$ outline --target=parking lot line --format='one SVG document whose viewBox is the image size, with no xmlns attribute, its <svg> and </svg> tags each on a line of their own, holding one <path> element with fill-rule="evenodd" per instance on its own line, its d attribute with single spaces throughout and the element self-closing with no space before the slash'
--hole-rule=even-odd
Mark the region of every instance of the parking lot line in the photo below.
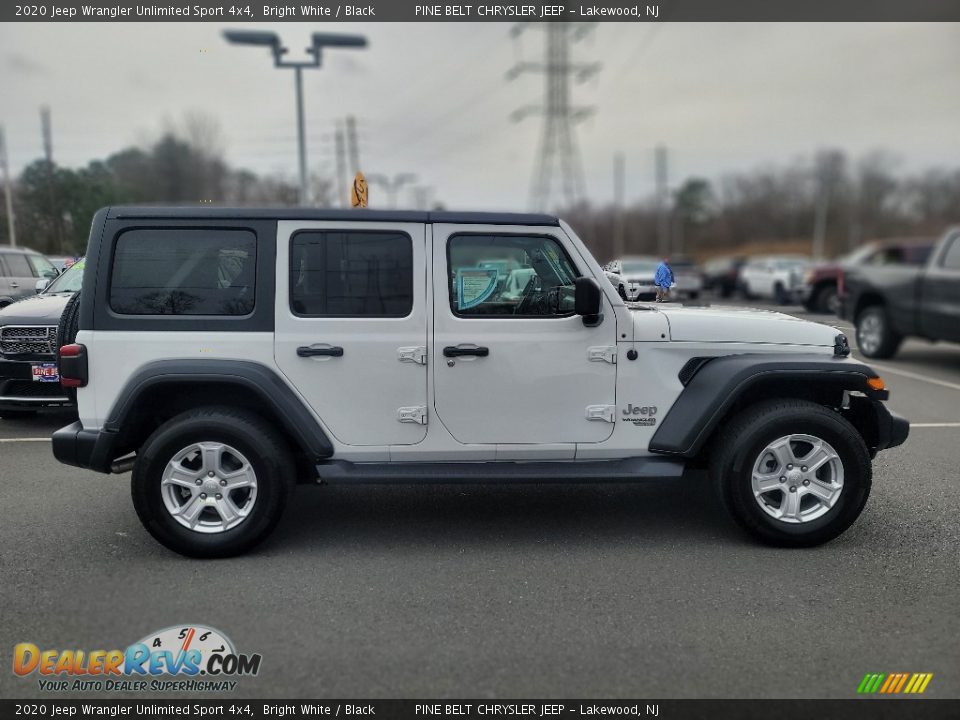
<svg viewBox="0 0 960 720">
<path fill-rule="evenodd" d="M 0 443 L 7 443 L 30 442 L 50 442 L 51 438 L 49 437 L 34 437 L 32 438 L 29 437 L 25 438 L 0 438 Z"/>
<path fill-rule="evenodd" d="M 871 363 L 871 367 L 882 372 L 901 376 L 960 391 L 960 384 L 947 381 L 921 374 L 888 366 Z"/>
<path fill-rule="evenodd" d="M 933 422 L 929 423 L 911 423 L 910 428 L 960 428 L 960 422 Z"/>
</svg>

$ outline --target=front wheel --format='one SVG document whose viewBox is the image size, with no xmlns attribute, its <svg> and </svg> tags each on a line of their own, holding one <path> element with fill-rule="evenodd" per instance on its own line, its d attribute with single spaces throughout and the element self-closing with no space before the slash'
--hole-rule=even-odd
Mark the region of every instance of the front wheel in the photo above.
<svg viewBox="0 0 960 720">
<path fill-rule="evenodd" d="M 265 538 L 278 522 L 292 489 L 295 473 L 289 449 L 283 439 L 257 415 L 237 409 L 211 407 L 189 411 L 173 418 L 158 428 L 146 441 L 138 454 L 131 481 L 134 507 L 144 527 L 163 545 L 183 555 L 206 558 L 231 556 L 243 553 Z"/>
<path fill-rule="evenodd" d="M 808 547 L 825 543 L 843 533 L 859 516 L 869 495 L 872 477 L 869 453 L 860 434 L 848 421 L 832 409 L 804 400 L 764 401 L 747 409 L 722 431 L 711 459 L 711 470 L 724 504 L 736 522 L 753 537 L 767 544 L 786 547 Z"/>
</svg>

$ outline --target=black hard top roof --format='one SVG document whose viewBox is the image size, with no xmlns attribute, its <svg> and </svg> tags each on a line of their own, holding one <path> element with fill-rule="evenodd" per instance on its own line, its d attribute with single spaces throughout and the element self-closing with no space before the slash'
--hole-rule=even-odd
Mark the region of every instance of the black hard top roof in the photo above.
<svg viewBox="0 0 960 720">
<path fill-rule="evenodd" d="M 559 225 L 559 219 L 553 215 L 528 213 L 429 211 L 353 209 L 273 208 L 183 206 L 179 207 L 159 206 L 115 206 L 108 209 L 108 218 L 229 219 L 323 220 L 342 221 L 395 222 L 512 225 Z"/>
</svg>

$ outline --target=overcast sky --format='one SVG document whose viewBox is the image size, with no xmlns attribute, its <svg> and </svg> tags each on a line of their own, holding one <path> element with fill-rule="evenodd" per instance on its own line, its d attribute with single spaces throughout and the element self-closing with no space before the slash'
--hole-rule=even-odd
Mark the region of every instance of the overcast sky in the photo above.
<svg viewBox="0 0 960 720">
<path fill-rule="evenodd" d="M 960 24 L 616 24 L 604 23 L 575 47 L 575 59 L 602 62 L 602 72 L 572 90 L 576 103 L 596 106 L 596 115 L 576 127 L 591 199 L 604 203 L 612 197 L 612 155 L 619 150 L 627 157 L 627 198 L 646 196 L 653 188 L 652 147 L 661 142 L 671 149 L 671 179 L 697 175 L 715 179 L 727 172 L 786 162 L 828 146 L 856 155 L 881 147 L 899 156 L 905 169 L 960 165 Z M 53 117 L 55 161 L 75 167 L 131 144 L 144 143 L 189 111 L 202 111 L 218 120 L 228 162 L 257 171 L 296 174 L 296 135 L 292 71 L 274 69 L 267 50 L 229 46 L 219 36 L 225 25 L 195 23 L 65 24 L 0 25 L 0 123 L 5 125 L 14 171 L 43 154 L 38 107 L 49 103 Z M 519 58 L 537 60 L 542 51 L 542 32 L 530 31 L 516 45 L 504 24 L 283 24 L 261 26 L 279 32 L 296 55 L 316 30 L 365 33 L 371 43 L 367 51 L 330 51 L 322 68 L 304 75 L 309 163 L 319 173 L 333 174 L 333 120 L 352 112 L 360 124 L 361 166 L 367 173 L 415 172 L 448 207 L 525 209 L 541 120 L 533 116 L 517 124 L 507 118 L 515 108 L 542 100 L 542 78 L 531 73 L 507 83 L 504 72 Z M 371 205 L 383 202 L 374 188 Z"/>
</svg>

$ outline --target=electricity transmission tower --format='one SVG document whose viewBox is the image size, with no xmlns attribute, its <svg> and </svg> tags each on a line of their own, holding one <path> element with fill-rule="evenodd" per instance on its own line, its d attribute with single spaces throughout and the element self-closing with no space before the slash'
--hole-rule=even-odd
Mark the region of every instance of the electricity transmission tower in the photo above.
<svg viewBox="0 0 960 720">
<path fill-rule="evenodd" d="M 585 197 L 585 184 L 582 164 L 574 130 L 575 123 L 591 114 L 593 107 L 578 106 L 571 103 L 571 80 L 582 82 L 600 70 L 600 63 L 573 62 L 571 58 L 571 45 L 592 29 L 591 24 L 557 22 L 533 25 L 522 23 L 514 26 L 510 33 L 516 38 L 531 26 L 544 31 L 544 60 L 540 62 L 519 61 L 507 72 L 507 79 L 512 80 L 526 72 L 542 73 L 545 79 L 543 104 L 520 107 L 510 115 L 513 121 L 519 121 L 532 114 L 543 115 L 543 122 L 530 193 L 530 205 L 537 210 L 547 210 L 552 200 L 555 180 L 559 181 L 560 198 L 568 205 L 574 205 Z"/>
</svg>

